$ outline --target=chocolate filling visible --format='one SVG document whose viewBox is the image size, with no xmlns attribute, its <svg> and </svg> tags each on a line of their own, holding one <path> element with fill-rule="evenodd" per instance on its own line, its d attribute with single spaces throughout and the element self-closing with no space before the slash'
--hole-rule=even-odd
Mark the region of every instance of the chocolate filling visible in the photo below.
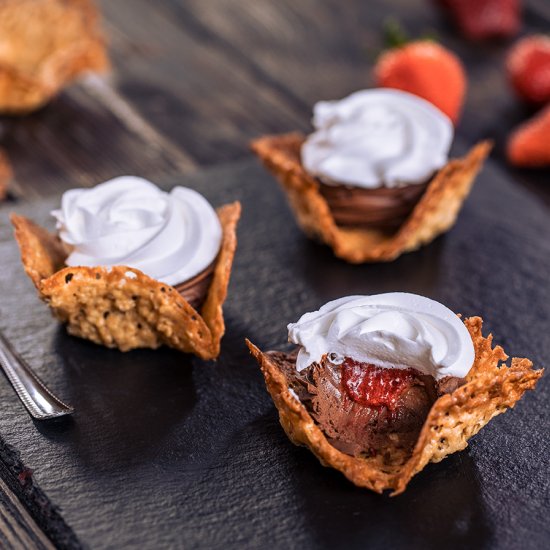
<svg viewBox="0 0 550 550">
<path fill-rule="evenodd" d="M 343 381 L 342 365 L 334 365 L 324 357 L 320 364 L 315 363 L 300 373 L 295 368 L 296 354 L 271 353 L 291 386 L 313 418 L 333 446 L 345 453 L 354 456 L 371 456 L 382 454 L 386 463 L 391 463 L 393 456 L 401 457 L 411 453 L 424 423 L 435 400 L 444 393 L 449 393 L 464 383 L 463 379 L 449 377 L 437 382 L 432 376 L 422 374 L 412 369 L 406 383 L 389 406 L 365 406 L 350 396 L 349 389 Z M 402 452 L 394 453 L 397 448 Z"/>
<path fill-rule="evenodd" d="M 216 262 L 214 261 L 204 270 L 190 279 L 180 284 L 174 285 L 174 288 L 179 292 L 181 296 L 187 300 L 194 309 L 198 310 L 202 305 L 205 299 L 212 280 L 214 269 Z"/>
<path fill-rule="evenodd" d="M 416 184 L 398 188 L 385 188 L 367 189 L 342 185 L 332 186 L 320 182 L 320 191 L 327 202 L 337 225 L 367 228 L 395 229 L 401 225 L 410 214 L 426 190 L 428 183 Z"/>
</svg>

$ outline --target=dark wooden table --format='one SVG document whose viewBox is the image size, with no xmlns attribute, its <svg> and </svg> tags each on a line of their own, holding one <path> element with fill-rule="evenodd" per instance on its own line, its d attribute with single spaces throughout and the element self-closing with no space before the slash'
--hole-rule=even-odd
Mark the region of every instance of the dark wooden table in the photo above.
<svg viewBox="0 0 550 550">
<path fill-rule="evenodd" d="M 299 0 L 116 0 L 101 1 L 114 71 L 108 78 L 90 77 L 66 90 L 43 110 L 23 118 L 1 118 L 1 146 L 6 150 L 16 173 L 11 199 L 19 201 L 51 196 L 74 186 L 90 186 L 120 174 L 136 174 L 154 179 L 195 172 L 205 167 L 248 158 L 248 140 L 262 134 L 295 130 L 308 131 L 312 106 L 317 100 L 340 98 L 352 92 L 372 85 L 371 67 L 383 44 L 383 22 L 390 16 L 396 17 L 413 36 L 435 31 L 443 43 L 458 53 L 467 67 L 469 79 L 468 96 L 457 134 L 462 143 L 472 143 L 483 138 L 495 139 L 494 162 L 546 207 L 550 206 L 549 171 L 519 171 L 506 166 L 502 149 L 509 131 L 531 112 L 514 98 L 503 76 L 503 56 L 511 42 L 478 45 L 463 40 L 428 0 Z M 7 487 L 0 480 L 0 532 L 10 533 L 12 543 L 21 547 L 47 546 L 27 513 Z M 550 30 L 550 3 L 546 0 L 526 1 L 523 34 Z"/>
<path fill-rule="evenodd" d="M 371 66 L 383 47 L 383 24 L 390 15 L 398 19 L 412 36 L 433 33 L 460 56 L 468 68 L 469 84 L 467 101 L 457 134 L 471 143 L 487 136 L 496 140 L 495 158 L 502 162 L 502 146 L 509 131 L 530 112 L 516 101 L 506 83 L 503 71 L 504 53 L 511 42 L 479 45 L 464 41 L 429 0 L 380 0 L 374 1 L 294 0 L 120 0 L 116 2 L 101 1 L 114 69 L 109 80 L 93 79 L 69 89 L 44 109 L 23 119 L 3 119 L 1 145 L 6 149 L 15 168 L 18 191 L 25 197 L 44 196 L 72 187 L 92 185 L 116 175 L 130 173 L 146 176 L 186 172 L 247 157 L 249 139 L 265 133 L 309 129 L 312 106 L 317 100 L 338 98 L 372 85 Z M 548 32 L 550 25 L 550 4 L 545 0 L 530 0 L 524 10 L 524 32 Z M 516 172 L 518 184 L 526 184 L 549 200 L 549 191 L 538 185 L 549 174 Z"/>
</svg>

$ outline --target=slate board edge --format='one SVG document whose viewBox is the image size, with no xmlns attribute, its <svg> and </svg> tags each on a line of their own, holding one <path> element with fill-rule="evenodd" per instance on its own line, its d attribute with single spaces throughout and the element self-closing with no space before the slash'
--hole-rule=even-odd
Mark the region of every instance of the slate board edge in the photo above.
<svg viewBox="0 0 550 550">
<path fill-rule="evenodd" d="M 7 443 L 0 436 L 0 476 L 9 488 L 24 506 L 38 526 L 58 549 L 77 550 L 83 548 L 71 527 L 66 524 L 61 515 L 59 508 L 54 504 L 50 500 L 34 479 L 32 471 L 22 463 L 19 452 Z M 27 525 L 29 535 L 33 537 L 32 528 Z M 14 518 L 14 521 L 25 521 L 21 518 Z"/>
</svg>

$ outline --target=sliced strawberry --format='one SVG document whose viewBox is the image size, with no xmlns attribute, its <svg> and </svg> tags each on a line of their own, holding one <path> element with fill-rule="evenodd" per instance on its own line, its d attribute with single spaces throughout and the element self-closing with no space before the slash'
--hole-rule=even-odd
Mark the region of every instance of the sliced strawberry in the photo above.
<svg viewBox="0 0 550 550">
<path fill-rule="evenodd" d="M 342 364 L 342 382 L 348 396 L 354 401 L 366 407 L 378 408 L 383 406 L 392 411 L 397 407 L 399 398 L 404 392 L 414 384 L 418 373 L 413 369 L 405 369 L 383 368 L 370 364 L 358 362 L 350 358 L 346 358 Z"/>
</svg>

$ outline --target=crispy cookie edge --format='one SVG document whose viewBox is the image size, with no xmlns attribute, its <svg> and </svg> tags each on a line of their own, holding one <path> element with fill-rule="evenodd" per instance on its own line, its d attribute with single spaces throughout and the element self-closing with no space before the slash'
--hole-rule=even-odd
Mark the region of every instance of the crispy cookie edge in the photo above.
<svg viewBox="0 0 550 550">
<path fill-rule="evenodd" d="M 46 230 L 25 217 L 11 212 L 10 219 L 14 229 L 14 236 L 19 248 L 22 262 L 26 273 L 32 281 L 35 287 L 38 289 L 42 280 L 51 276 L 57 271 L 63 267 L 66 254 L 60 241 L 53 235 Z"/>
<path fill-rule="evenodd" d="M 221 248 L 217 260 L 213 277 L 206 300 L 201 310 L 201 314 L 211 333 L 212 343 L 211 355 L 213 359 L 220 354 L 221 340 L 225 331 L 225 326 L 222 307 L 226 299 L 235 254 L 237 246 L 237 226 L 241 213 L 241 203 L 237 201 L 218 208 L 217 212 L 222 228 L 223 234 Z"/>
<path fill-rule="evenodd" d="M 508 358 L 501 346 L 492 347 L 492 335 L 483 338 L 482 331 L 483 320 L 479 317 L 471 317 L 464 321 L 473 341 L 476 354 L 474 364 L 467 377 L 467 382 L 450 394 L 444 395 L 435 402 L 425 422 L 412 455 L 404 470 L 396 480 L 394 495 L 403 492 L 411 478 L 425 467 L 428 462 L 439 462 L 449 455 L 467 447 L 469 439 L 475 435 L 494 417 L 513 407 L 526 391 L 534 389 L 538 379 L 542 376 L 544 369 L 534 370 L 532 362 L 525 358 L 512 358 L 510 366 L 503 363 Z"/>
</svg>

